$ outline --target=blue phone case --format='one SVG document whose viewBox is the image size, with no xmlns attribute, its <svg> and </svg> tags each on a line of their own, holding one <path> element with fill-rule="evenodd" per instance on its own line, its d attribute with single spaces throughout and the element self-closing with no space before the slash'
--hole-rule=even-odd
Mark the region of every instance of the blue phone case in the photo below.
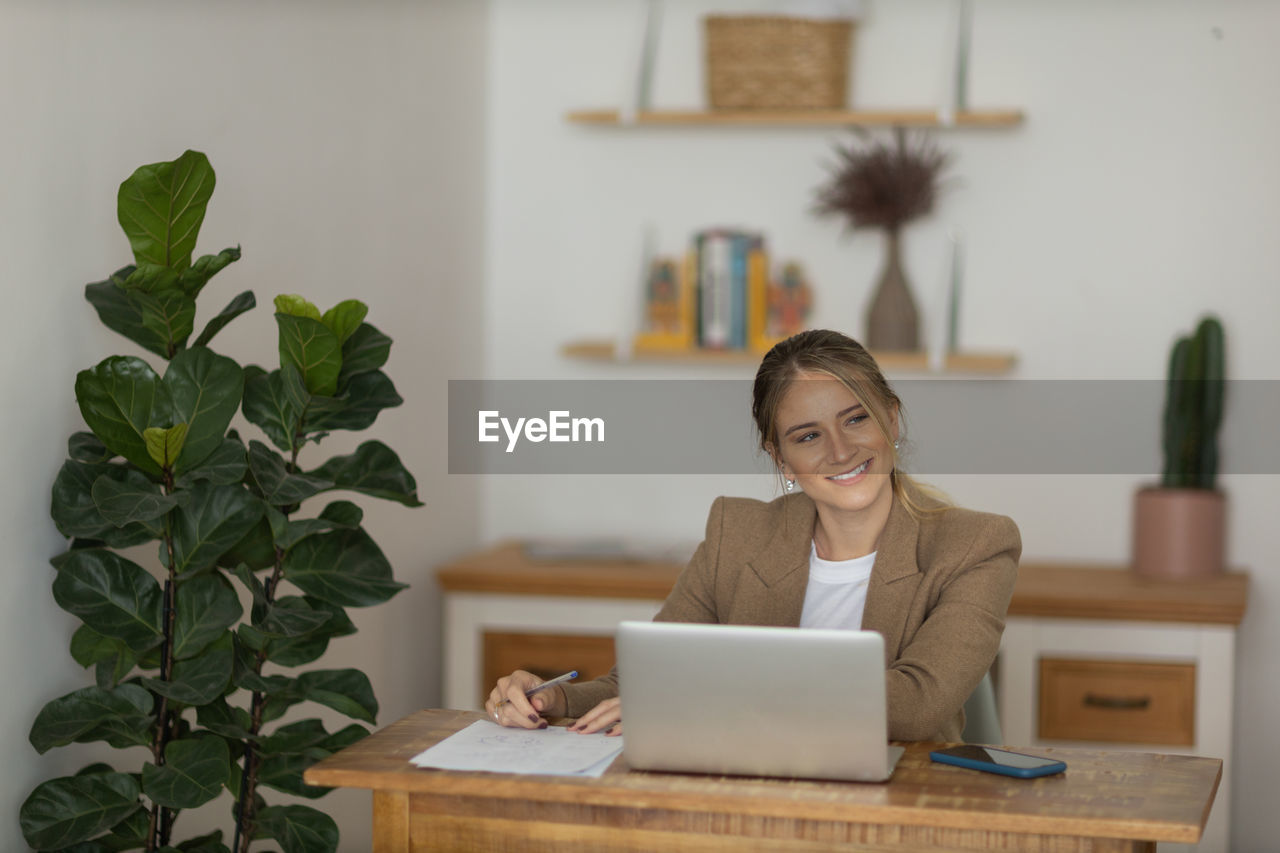
<svg viewBox="0 0 1280 853">
<path fill-rule="evenodd" d="M 931 751 L 930 758 L 935 762 L 941 763 L 1018 778 L 1033 778 L 1055 774 L 1066 770 L 1066 764 L 1061 761 L 1055 761 L 1039 767 L 1027 768 L 1021 768 L 947 754 L 941 751 Z"/>
</svg>

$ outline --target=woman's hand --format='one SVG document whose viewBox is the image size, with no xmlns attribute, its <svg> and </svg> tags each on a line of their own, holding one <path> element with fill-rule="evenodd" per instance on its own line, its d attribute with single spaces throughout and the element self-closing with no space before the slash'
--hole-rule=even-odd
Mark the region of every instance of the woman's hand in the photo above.
<svg viewBox="0 0 1280 853">
<path fill-rule="evenodd" d="M 621 735 L 623 730 L 620 698 L 611 698 L 601 702 L 577 720 L 569 727 L 570 731 L 581 733 L 590 733 L 605 731 L 607 735 L 612 736 Z"/>
<path fill-rule="evenodd" d="M 490 719 L 504 726 L 530 729 L 547 727 L 547 723 L 541 716 L 564 716 L 567 705 L 563 691 L 559 684 L 525 697 L 525 692 L 542 683 L 542 679 L 526 671 L 518 670 L 510 675 L 500 678 L 484 704 Z"/>
</svg>

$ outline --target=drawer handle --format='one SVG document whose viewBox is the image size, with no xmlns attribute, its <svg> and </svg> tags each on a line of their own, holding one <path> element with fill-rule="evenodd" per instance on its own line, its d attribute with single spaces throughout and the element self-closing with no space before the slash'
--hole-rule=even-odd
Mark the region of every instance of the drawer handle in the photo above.
<svg viewBox="0 0 1280 853">
<path fill-rule="evenodd" d="M 1118 710 L 1140 710 L 1148 708 L 1152 702 L 1150 696 L 1128 697 L 1104 696 L 1088 692 L 1083 699 L 1083 705 L 1099 708 Z"/>
</svg>

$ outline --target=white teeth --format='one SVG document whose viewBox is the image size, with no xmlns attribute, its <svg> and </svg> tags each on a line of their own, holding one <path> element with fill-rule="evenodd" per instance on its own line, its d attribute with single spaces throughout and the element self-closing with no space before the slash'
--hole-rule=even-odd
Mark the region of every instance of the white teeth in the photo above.
<svg viewBox="0 0 1280 853">
<path fill-rule="evenodd" d="M 833 480 L 844 480 L 858 476 L 866 470 L 869 465 L 871 459 L 867 459 L 854 469 L 844 474 L 834 476 L 827 478 Z"/>
</svg>

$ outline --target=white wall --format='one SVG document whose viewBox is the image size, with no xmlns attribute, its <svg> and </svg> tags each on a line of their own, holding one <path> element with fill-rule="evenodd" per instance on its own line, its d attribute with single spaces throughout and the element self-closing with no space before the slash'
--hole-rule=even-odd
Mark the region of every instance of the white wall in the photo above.
<svg viewBox="0 0 1280 853">
<path fill-rule="evenodd" d="M 393 446 L 417 478 L 424 509 L 364 499 L 367 526 L 410 589 L 377 609 L 351 611 L 361 633 L 334 643 L 324 665 L 361 667 L 369 674 L 381 704 L 380 724 L 439 701 L 439 609 L 431 567 L 478 545 L 477 484 L 447 479 L 445 390 L 447 379 L 480 370 L 487 5 L 466 0 L 220 2 L 2 0 L 0 9 L 0 109 L 6 131 L 0 135 L 0 271 L 5 307 L 0 525 L 7 548 L 0 619 L 6 630 L 0 660 L 6 688 L 0 698 L 0 808 L 4 815 L 0 849 L 23 849 L 15 813 L 37 782 L 89 763 L 84 749 L 72 746 L 38 757 L 25 740 L 32 720 L 45 701 L 92 682 L 66 652 L 75 621 L 55 607 L 47 559 L 65 547 L 48 517 L 49 487 L 65 455 L 65 438 L 82 427 L 72 391 L 75 372 L 108 355 L 137 348 L 101 328 L 81 288 L 131 260 L 127 244 L 115 221 L 115 189 L 138 165 L 174 157 L 190 146 L 208 153 L 219 178 L 198 248 L 205 253 L 240 243 L 244 258 L 212 281 L 201 303 L 205 319 L 242 289 L 254 289 L 260 306 L 224 331 L 214 344 L 243 362 L 272 363 L 276 336 L 269 300 L 279 292 L 300 292 L 323 307 L 352 296 L 370 304 L 369 320 L 395 339 L 388 371 L 406 402 L 354 439 L 336 436 L 310 452 L 312 465 L 371 436 Z M 345 851 L 368 849 L 369 796 L 345 790 L 318 802 L 341 822 Z M 194 833 L 198 822 L 227 827 L 225 798 L 212 813 L 183 818 L 181 838 Z"/>
<path fill-rule="evenodd" d="M 1253 0 L 1152 0 L 1021 3 L 1014 0 L 978 0 L 974 25 L 971 100 L 975 106 L 1024 108 L 1027 122 L 1014 130 L 951 132 L 939 141 L 954 154 L 957 182 L 933 218 L 908 230 L 906 263 L 927 314 L 937 311 L 947 232 L 963 229 L 968 257 L 961 340 L 968 349 L 1011 349 L 1019 354 L 1018 378 L 1046 379 L 1160 378 L 1171 339 L 1209 309 L 1224 319 L 1232 378 L 1277 379 L 1280 257 L 1270 236 L 1280 222 L 1280 102 L 1266 94 L 1280 71 L 1273 35 L 1280 30 L 1280 6 Z M 568 110 L 618 105 L 634 40 L 635 3 L 582 0 L 494 0 L 491 19 L 487 241 L 490 255 L 485 322 L 489 375 L 499 378 L 748 377 L 749 369 L 611 368 L 564 360 L 557 349 L 570 339 L 611 337 L 635 294 L 642 227 L 652 222 L 664 251 L 676 254 L 696 227 L 738 223 L 766 231 L 775 255 L 802 259 L 818 289 L 815 324 L 861 333 L 861 314 L 881 258 L 875 235 L 844 236 L 838 222 L 816 220 L 808 211 L 840 131 L 807 129 L 601 129 L 568 124 Z M 1274 523 L 1277 477 L 1272 473 L 1223 477 L 1231 502 L 1230 559 L 1253 573 L 1249 612 L 1241 629 L 1236 752 L 1227 769 L 1233 780 L 1235 837 L 1240 850 L 1267 849 L 1279 828 L 1268 800 L 1280 738 L 1274 726 L 1280 686 L 1271 676 L 1280 636 L 1273 614 L 1280 596 L 1280 536 Z M 507 477 L 484 484 L 485 538 L 552 532 L 699 538 L 708 503 L 718 493 L 770 496 L 773 483 L 746 477 Z M 1139 476 L 935 477 L 961 503 L 1013 515 L 1023 531 L 1027 559 L 1127 560 L 1130 500 Z M 856 37 L 853 99 L 859 106 L 930 106 L 942 92 L 941 52 L 951 6 L 939 0 L 876 2 Z M 745 11 L 774 5 L 762 0 L 667 0 L 654 89 L 655 106 L 691 108 L 703 102 L 698 16 L 707 11 Z M 1151 423 L 1116 423 L 1115 430 L 1157 431 Z"/>
<path fill-rule="evenodd" d="M 64 650 L 75 623 L 53 605 L 47 558 L 63 547 L 47 516 L 49 486 L 79 421 L 70 387 L 75 371 L 129 345 L 99 328 L 80 288 L 129 258 L 114 218 L 115 186 L 136 166 L 200 147 L 220 175 L 200 250 L 241 243 L 245 258 L 213 281 L 210 302 L 252 286 L 264 307 L 275 292 L 301 291 L 323 306 L 353 294 L 371 303 L 371 320 L 397 340 L 389 368 L 407 404 L 382 416 L 372 432 L 402 453 L 428 506 L 416 511 L 366 501 L 370 528 L 412 589 L 379 609 L 355 613 L 362 633 L 336 644 L 326 665 L 366 667 L 382 701 L 381 723 L 438 701 L 437 604 L 429 568 L 481 542 L 515 534 L 594 532 L 695 540 L 715 494 L 771 495 L 772 483 L 749 477 L 506 478 L 488 482 L 446 475 L 444 389 L 447 378 L 749 376 L 749 370 L 612 370 L 560 359 L 563 341 L 611 334 L 631 297 L 643 223 L 654 223 L 664 251 L 678 251 L 693 228 L 734 222 L 766 230 L 776 254 L 803 259 L 819 292 L 816 322 L 854 332 L 880 259 L 877 241 L 807 214 L 837 130 L 600 130 L 566 124 L 565 111 L 618 102 L 635 10 L 624 0 L 432 0 L 221 2 L 0 0 L 0 110 L 7 132 L 0 136 L 0 260 L 5 298 L 2 522 L 12 554 L 5 567 L 2 727 L 0 806 L 11 816 L 5 848 L 21 846 L 13 814 L 37 781 L 85 763 L 74 749 L 36 757 L 24 737 L 44 701 L 88 682 Z M 1268 237 L 1280 220 L 1276 157 L 1280 105 L 1265 94 L 1280 65 L 1268 41 L 1280 26 L 1280 8 L 1260 0 L 1025 3 L 979 0 L 974 35 L 973 102 L 1026 108 L 1028 121 L 1015 131 L 961 131 L 944 136 L 963 181 L 908 237 L 908 267 L 923 292 L 941 277 L 946 231 L 963 228 L 970 258 L 962 334 L 966 346 L 1017 350 L 1028 378 L 1159 377 L 1171 335 L 1211 308 L 1225 319 L 1233 377 L 1275 379 L 1278 258 Z M 1279 740 L 1272 721 L 1280 702 L 1269 664 L 1279 646 L 1275 476 L 1225 477 L 1232 504 L 1231 558 L 1254 576 L 1249 612 L 1241 631 L 1233 818 L 1239 850 L 1266 849 L 1277 828 L 1267 800 Z M 1013 514 L 1023 530 L 1028 558 L 1125 559 L 1132 476 L 951 477 L 939 482 L 964 504 Z M 946 5 L 938 0 L 876 2 L 858 36 L 853 98 L 863 106 L 929 105 L 938 98 Z M 700 103 L 699 13 L 764 6 L 763 0 L 668 0 L 654 98 L 665 107 Z M 275 333 L 263 306 L 224 332 L 219 344 L 243 360 L 269 360 Z M 365 848 L 368 796 L 341 792 L 320 802 L 341 820 L 346 851 Z"/>
</svg>

